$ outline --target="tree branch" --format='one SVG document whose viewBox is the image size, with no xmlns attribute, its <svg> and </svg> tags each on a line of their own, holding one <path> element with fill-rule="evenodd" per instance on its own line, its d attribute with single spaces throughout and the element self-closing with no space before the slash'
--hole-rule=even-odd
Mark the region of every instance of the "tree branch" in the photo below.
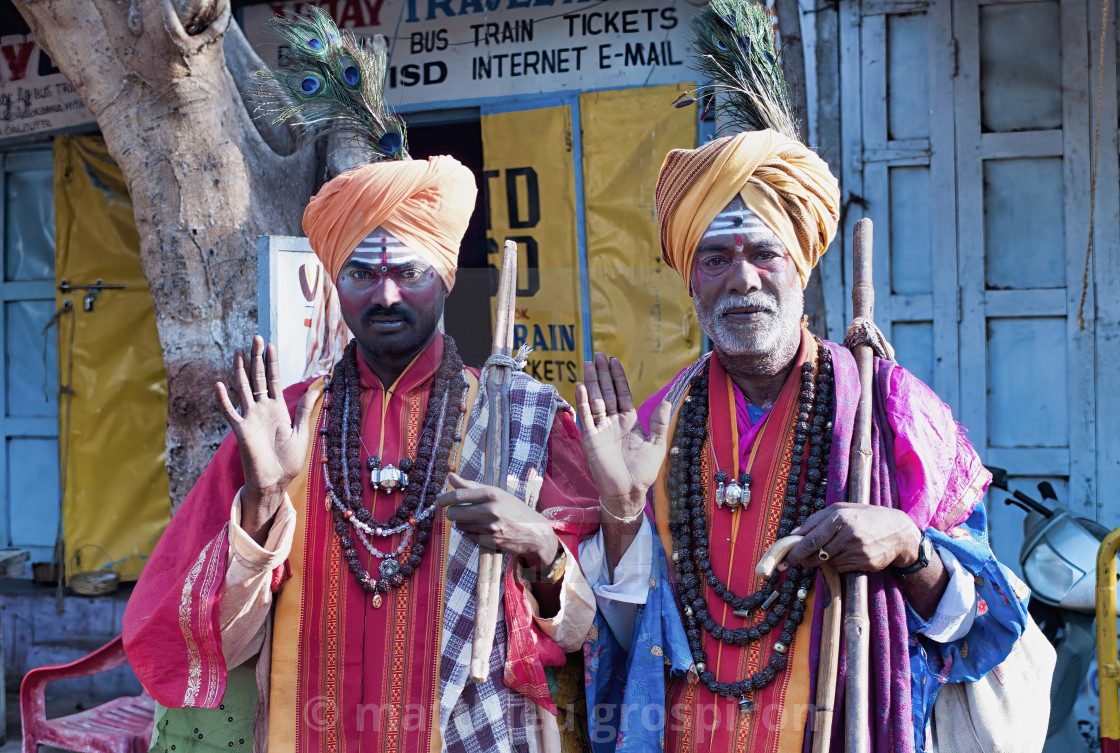
<svg viewBox="0 0 1120 753">
<path fill-rule="evenodd" d="M 195 36 L 208 28 L 225 12 L 229 9 L 229 0 L 172 0 L 175 13 L 186 33 L 191 36 Z"/>
<path fill-rule="evenodd" d="M 232 21 L 224 40 L 224 51 L 226 64 L 232 76 L 243 103 L 252 120 L 254 127 L 264 142 L 277 154 L 285 156 L 294 153 L 297 148 L 297 141 L 291 128 L 285 123 L 272 123 L 268 117 L 256 115 L 260 101 L 253 93 L 250 78 L 251 72 L 265 67 L 264 63 L 255 52 L 237 23 Z"/>
</svg>

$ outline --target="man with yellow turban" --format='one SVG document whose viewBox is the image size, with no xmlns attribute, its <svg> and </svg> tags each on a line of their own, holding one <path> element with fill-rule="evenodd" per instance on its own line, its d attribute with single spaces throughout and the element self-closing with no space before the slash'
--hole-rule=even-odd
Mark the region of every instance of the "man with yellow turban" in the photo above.
<svg viewBox="0 0 1120 753">
<path fill-rule="evenodd" d="M 597 352 L 576 392 L 585 450 L 602 498 L 601 534 L 581 545 L 581 560 L 600 605 L 588 648 L 590 732 L 593 750 L 764 753 L 802 753 L 817 734 L 841 751 L 844 682 L 840 680 L 833 730 L 811 730 L 819 656 L 833 647 L 821 645 L 822 611 L 829 596 L 815 568 L 826 561 L 839 572 L 863 571 L 868 574 L 871 651 L 869 699 L 872 750 L 895 753 L 929 749 L 932 705 L 943 683 L 976 681 L 1005 658 L 1026 625 L 1026 588 L 991 555 L 981 497 L 991 477 L 940 399 L 885 354 L 876 363 L 872 505 L 847 504 L 848 466 L 860 381 L 848 349 L 822 341 L 802 325 L 803 287 L 837 230 L 840 193 L 827 165 L 799 141 L 784 108 L 767 84 L 752 97 L 735 90 L 746 82 L 781 81 L 774 60 L 771 20 L 762 6 L 737 0 L 714 0 L 693 26 L 719 94 L 757 118 L 740 124 L 747 130 L 691 150 L 674 150 L 664 161 L 655 193 L 662 257 L 684 280 L 714 351 L 693 363 L 638 410 L 620 363 Z M 755 566 L 772 543 L 793 533 L 804 536 L 770 579 L 756 577 Z M 774 76 L 753 75 L 744 69 L 768 63 Z"/>
<path fill-rule="evenodd" d="M 505 752 L 561 749 L 557 702 L 551 691 L 568 653 L 579 649 L 594 617 L 594 599 L 574 556 L 578 541 L 598 526 L 597 493 L 590 481 L 573 416 L 552 388 L 515 372 L 510 389 L 510 452 L 507 486 L 501 489 L 481 484 L 488 426 L 481 372 L 463 366 L 452 339 L 438 331 L 445 298 L 454 285 L 458 250 L 476 201 L 475 176 L 451 156 L 407 160 L 402 126 L 382 115 L 393 126 L 372 143 L 393 155 L 334 177 L 311 200 L 302 220 L 308 239 L 336 288 L 342 315 L 354 337 L 329 375 L 282 389 L 275 348 L 255 337 L 250 354 L 236 353 L 231 387 L 216 385 L 217 399 L 232 432 L 175 516 L 144 570 L 124 617 L 124 638 L 130 662 L 148 692 L 160 703 L 154 750 L 228 749 L 309 753 L 364 750 Z M 495 642 L 484 682 L 468 683 L 479 541 L 507 554 Z M 314 51 L 337 44 L 356 61 L 364 54 L 314 7 L 308 16 L 286 20 L 294 40 Z M 331 75 L 308 64 L 299 70 L 300 89 L 314 88 L 313 77 Z"/>
</svg>

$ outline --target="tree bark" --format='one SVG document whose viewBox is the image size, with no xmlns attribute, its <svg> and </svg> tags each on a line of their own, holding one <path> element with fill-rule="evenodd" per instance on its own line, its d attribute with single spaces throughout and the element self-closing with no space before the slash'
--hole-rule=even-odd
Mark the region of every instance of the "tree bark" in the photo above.
<svg viewBox="0 0 1120 753">
<path fill-rule="evenodd" d="M 781 40 L 780 58 L 783 72 L 791 93 L 792 102 L 803 140 L 808 140 L 809 133 L 804 49 L 803 44 L 798 0 L 776 0 L 775 4 Z M 810 330 L 823 336 L 826 330 L 826 310 L 820 271 L 810 276 L 805 292 L 805 313 L 808 317 Z"/>
<path fill-rule="evenodd" d="M 250 115 L 224 55 L 224 42 L 230 39 L 232 66 L 243 75 L 256 58 L 231 20 L 229 0 L 13 0 L 41 46 L 73 84 L 97 122 L 128 184 L 141 244 L 141 263 L 151 289 L 168 379 L 167 462 L 173 510 L 186 496 L 227 431 L 214 400 L 214 383 L 225 376 L 235 347 L 247 345 L 257 328 L 256 235 L 265 233 L 299 234 L 302 211 L 315 186 L 315 150 L 298 150 L 275 129 L 265 131 L 267 143 Z"/>
</svg>

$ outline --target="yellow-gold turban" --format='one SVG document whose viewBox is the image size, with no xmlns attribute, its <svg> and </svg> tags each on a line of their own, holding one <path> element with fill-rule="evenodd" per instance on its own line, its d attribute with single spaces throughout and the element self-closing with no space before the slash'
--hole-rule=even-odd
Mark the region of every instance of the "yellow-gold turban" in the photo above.
<svg viewBox="0 0 1120 753">
<path fill-rule="evenodd" d="M 434 266 L 450 292 L 454 284 L 460 244 L 474 209 L 477 190 L 473 173 L 451 156 L 438 156 L 425 160 L 397 160 L 372 163 L 340 174 L 325 184 L 311 200 L 303 215 L 303 230 L 333 282 L 349 255 L 376 228 L 381 227 Z"/>
<path fill-rule="evenodd" d="M 801 143 L 768 129 L 717 139 L 695 150 L 672 150 L 660 170 L 655 199 L 662 257 L 689 285 L 695 252 L 710 223 L 737 196 L 778 236 L 793 259 L 804 288 L 810 273 L 836 233 L 839 216 L 839 187 L 825 162 Z"/>
</svg>

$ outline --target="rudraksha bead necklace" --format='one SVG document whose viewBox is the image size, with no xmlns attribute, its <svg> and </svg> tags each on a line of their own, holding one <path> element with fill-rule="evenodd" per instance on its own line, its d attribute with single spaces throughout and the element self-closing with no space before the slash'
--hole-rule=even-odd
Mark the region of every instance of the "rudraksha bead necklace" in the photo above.
<svg viewBox="0 0 1120 753">
<path fill-rule="evenodd" d="M 436 375 L 423 420 L 414 466 L 420 473 L 412 473 L 401 503 L 391 517 L 383 521 L 375 520 L 362 503 L 361 422 L 361 382 L 357 360 L 356 341 L 351 341 L 324 387 L 323 417 L 319 431 L 322 439 L 321 459 L 327 496 L 327 506 L 331 510 L 343 557 L 356 580 L 367 593 L 373 594 L 373 607 L 380 607 L 383 594 L 402 585 L 420 565 L 434 522 L 435 500 L 445 483 L 456 444 L 462 441 L 468 387 L 453 339 L 445 335 L 443 358 Z M 381 560 L 376 577 L 362 567 L 354 537 L 376 558 Z M 368 536 L 385 537 L 401 533 L 399 545 L 392 552 L 383 552 L 372 545 Z M 332 405 L 341 400 L 343 410 L 332 410 Z"/>
<path fill-rule="evenodd" d="M 691 380 L 689 393 L 680 410 L 670 452 L 670 467 L 667 483 L 671 506 L 670 527 L 673 537 L 678 594 L 687 635 L 699 679 L 713 694 L 738 698 L 740 709 L 749 712 L 754 705 L 749 695 L 766 687 L 789 664 L 787 655 L 799 624 L 804 620 L 808 594 L 816 575 L 811 569 L 792 567 L 783 573 L 775 573 L 751 596 L 738 596 L 714 574 L 711 567 L 706 507 L 710 487 L 701 462 L 708 443 L 708 401 L 709 371 L 707 366 Z M 832 437 L 833 367 L 829 350 L 817 339 L 817 364 L 802 364 L 798 414 L 789 455 L 789 468 L 777 538 L 785 537 L 814 512 L 824 508 Z M 703 647 L 703 631 L 727 645 L 744 646 L 777 631 L 769 664 L 751 676 L 735 682 L 718 682 L 713 671 L 707 668 L 707 656 Z M 704 592 L 704 585 L 732 609 L 737 617 L 750 619 L 760 608 L 765 614 L 748 626 L 733 628 L 716 624 Z"/>
</svg>

